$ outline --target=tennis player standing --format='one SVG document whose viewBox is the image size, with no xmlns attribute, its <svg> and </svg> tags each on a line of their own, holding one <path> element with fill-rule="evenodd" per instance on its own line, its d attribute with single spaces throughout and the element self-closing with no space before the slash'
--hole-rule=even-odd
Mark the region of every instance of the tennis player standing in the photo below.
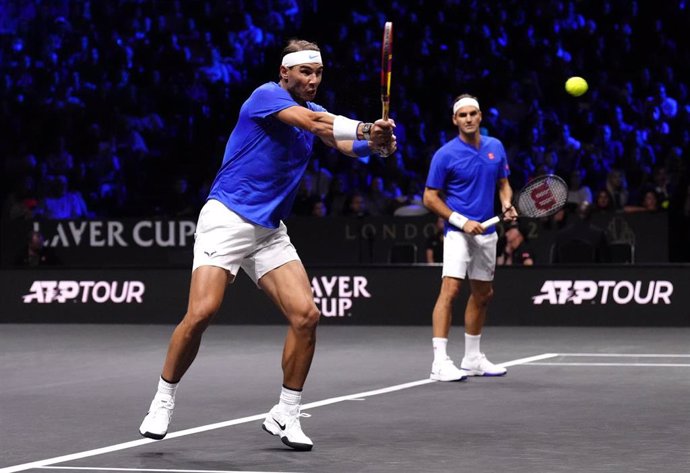
<svg viewBox="0 0 690 473">
<path fill-rule="evenodd" d="M 433 311 L 433 342 L 434 357 L 430 378 L 439 381 L 460 381 L 469 376 L 500 376 L 506 374 L 506 369 L 490 362 L 480 350 L 480 340 L 488 305 L 493 295 L 493 281 L 496 259 L 497 234 L 494 227 L 483 228 L 480 223 L 494 216 L 493 206 L 497 187 L 503 210 L 510 209 L 505 217 L 513 221 L 517 215 L 511 204 L 512 190 L 507 178 L 510 172 L 503 144 L 498 139 L 480 135 L 481 111 L 477 99 L 464 93 L 454 101 L 452 122 L 459 130 L 459 136 L 444 145 L 433 155 L 423 199 L 426 207 L 446 220 L 441 290 Z M 470 296 L 465 309 L 465 354 L 459 370 L 447 354 L 447 346 L 452 317 L 453 305 L 467 276 L 470 284 Z"/>
<path fill-rule="evenodd" d="M 300 408 L 302 391 L 314 353 L 316 329 L 320 314 L 315 304 L 307 274 L 281 220 L 289 215 L 301 179 L 307 167 L 315 136 L 348 156 L 366 156 L 375 151 L 383 155 L 391 154 L 396 147 L 392 121 L 361 122 L 330 114 L 322 107 L 312 102 L 322 79 L 323 64 L 318 45 L 302 40 L 291 40 L 284 49 L 279 72 L 279 82 L 269 82 L 257 88 L 241 107 L 237 123 L 228 140 L 222 164 L 213 184 L 207 201 L 200 213 L 195 235 L 194 256 L 187 313 L 172 334 L 157 391 L 139 431 L 143 436 L 156 439 L 165 438 L 173 411 L 177 385 L 197 355 L 203 333 L 220 307 L 227 285 L 233 282 L 240 267 L 264 291 L 283 313 L 289 324 L 282 357 L 283 381 L 279 401 L 270 411 L 263 424 L 264 430 L 281 438 L 283 443 L 297 450 L 312 450 L 313 442 L 301 431 Z"/>
</svg>

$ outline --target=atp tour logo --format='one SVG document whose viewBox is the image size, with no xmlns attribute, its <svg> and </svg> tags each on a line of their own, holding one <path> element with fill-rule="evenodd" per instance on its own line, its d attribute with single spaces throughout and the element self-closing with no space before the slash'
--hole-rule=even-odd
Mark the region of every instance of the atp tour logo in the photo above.
<svg viewBox="0 0 690 473">
<path fill-rule="evenodd" d="M 117 303 L 142 303 L 146 285 L 140 281 L 80 281 L 68 280 L 66 281 L 34 281 L 28 294 L 22 296 L 23 303 L 28 304 L 35 302 L 41 304 L 74 302 L 72 303 L 86 303 L 93 302 L 99 304 L 108 302 Z"/>
<path fill-rule="evenodd" d="M 579 305 L 585 302 L 592 304 L 602 304 L 613 303 L 621 305 L 632 303 L 641 305 L 652 304 L 671 304 L 671 298 L 674 288 L 670 281 L 650 281 L 646 283 L 639 281 L 622 281 L 604 280 L 600 281 L 586 280 L 546 280 L 541 288 L 541 294 L 532 297 L 534 306 L 546 303 L 556 305 L 564 305 L 570 303 Z"/>
<path fill-rule="evenodd" d="M 360 276 L 321 276 L 312 278 L 311 283 L 314 300 L 323 317 L 348 317 L 352 315 L 350 311 L 353 305 L 353 299 L 364 298 L 372 298 L 367 289 L 368 282 L 366 277 Z"/>
</svg>

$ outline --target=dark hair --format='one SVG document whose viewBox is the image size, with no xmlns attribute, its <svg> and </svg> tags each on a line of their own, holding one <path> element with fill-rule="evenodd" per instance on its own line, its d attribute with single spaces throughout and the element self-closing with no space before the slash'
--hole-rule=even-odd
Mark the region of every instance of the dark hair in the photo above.
<svg viewBox="0 0 690 473">
<path fill-rule="evenodd" d="M 600 188 L 596 193 L 594 197 L 593 205 L 595 209 L 599 211 L 604 210 L 614 210 L 614 202 L 613 197 L 609 191 L 605 188 Z M 598 198 L 601 193 L 606 195 L 609 201 L 608 207 L 603 208 L 599 207 L 598 202 Z"/>
<path fill-rule="evenodd" d="M 306 50 L 321 51 L 316 43 L 304 40 L 294 38 L 289 40 L 283 50 L 281 55 L 281 59 L 286 55 L 290 53 Z"/>
<path fill-rule="evenodd" d="M 469 94 L 465 93 L 460 95 L 455 98 L 452 105 L 454 106 L 458 101 L 464 98 L 470 98 L 478 101 L 478 98 Z"/>
<path fill-rule="evenodd" d="M 306 50 L 321 51 L 316 43 L 304 40 L 296 39 L 293 38 L 289 40 L 282 52 L 281 58 L 287 54 L 299 51 Z"/>
</svg>

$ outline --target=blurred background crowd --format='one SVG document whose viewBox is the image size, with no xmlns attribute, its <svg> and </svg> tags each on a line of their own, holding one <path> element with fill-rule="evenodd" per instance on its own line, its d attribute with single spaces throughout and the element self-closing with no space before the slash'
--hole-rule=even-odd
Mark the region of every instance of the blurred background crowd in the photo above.
<svg viewBox="0 0 690 473">
<path fill-rule="evenodd" d="M 581 0 L 437 0 L 327 2 L 323 0 L 182 1 L 178 0 L 0 0 L 0 112 L 3 220 L 152 217 L 195 219 L 217 170 L 241 104 L 258 84 L 277 79 L 280 53 L 287 38 L 299 37 L 319 43 L 325 63 L 324 79 L 316 101 L 334 113 L 373 122 L 380 113 L 378 90 L 381 32 L 385 20 L 396 24 L 391 116 L 397 121 L 398 153 L 388 158 L 349 159 L 318 145 L 294 206 L 295 215 L 417 215 L 425 212 L 420 202 L 430 160 L 435 150 L 458 133 L 451 121 L 451 102 L 461 92 L 478 96 L 483 112 L 482 132 L 500 138 L 508 151 L 513 189 L 519 189 L 530 177 L 545 173 L 558 173 L 569 183 L 572 208 L 589 201 L 594 212 L 667 212 L 672 228 L 686 228 L 690 217 L 689 171 L 690 147 L 690 49 L 684 30 L 690 23 L 690 5 L 687 1 Z M 575 75 L 586 77 L 591 88 L 583 97 L 573 98 L 562 89 L 566 78 Z"/>
</svg>

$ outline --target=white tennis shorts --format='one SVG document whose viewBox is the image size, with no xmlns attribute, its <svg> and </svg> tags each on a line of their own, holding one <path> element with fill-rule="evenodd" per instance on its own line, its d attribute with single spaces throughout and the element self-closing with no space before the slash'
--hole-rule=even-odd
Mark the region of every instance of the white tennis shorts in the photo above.
<svg viewBox="0 0 690 473">
<path fill-rule="evenodd" d="M 496 232 L 484 235 L 472 235 L 458 231 L 448 231 L 445 236 L 444 241 L 443 271 L 442 276 L 463 279 L 467 276 L 472 280 L 487 281 L 493 281 L 496 261 L 496 248 L 498 237 Z"/>
<path fill-rule="evenodd" d="M 241 267 L 256 284 L 263 275 L 287 262 L 300 259 L 288 236 L 286 226 L 281 222 L 279 227 L 275 229 L 260 226 L 246 220 L 217 200 L 208 200 L 201 210 L 196 229 L 194 251 L 193 270 L 201 266 L 216 266 L 226 269 L 235 277 Z"/>
</svg>

